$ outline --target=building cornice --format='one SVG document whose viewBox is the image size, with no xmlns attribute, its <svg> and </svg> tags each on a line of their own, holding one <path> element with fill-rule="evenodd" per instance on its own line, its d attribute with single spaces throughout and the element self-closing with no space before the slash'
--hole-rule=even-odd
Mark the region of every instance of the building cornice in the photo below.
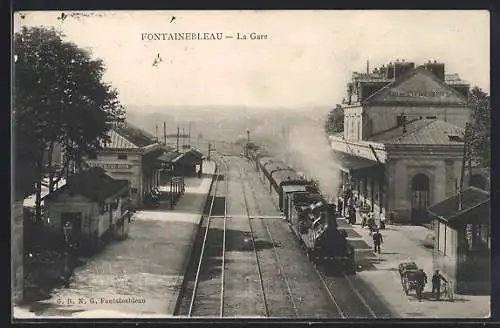
<svg viewBox="0 0 500 328">
<path fill-rule="evenodd" d="M 141 152 L 140 148 L 103 148 L 105 149 L 100 149 L 96 151 L 99 154 L 105 154 L 124 153 L 132 153 L 140 155 L 142 153 Z"/>
<path fill-rule="evenodd" d="M 420 159 L 448 159 L 461 160 L 463 157 L 463 145 L 420 145 L 402 144 L 394 145 L 388 144 L 387 149 L 388 158 L 391 159 L 419 158 Z"/>
<path fill-rule="evenodd" d="M 467 103 L 447 102 L 431 102 L 433 101 L 425 102 L 418 102 L 406 100 L 388 100 L 380 101 L 373 100 L 371 101 L 367 101 L 362 103 L 362 107 L 379 106 L 393 106 L 398 105 L 396 106 L 417 107 L 427 107 L 431 106 L 436 107 L 445 107 L 450 108 L 448 107 L 465 108 L 470 108 Z"/>
</svg>

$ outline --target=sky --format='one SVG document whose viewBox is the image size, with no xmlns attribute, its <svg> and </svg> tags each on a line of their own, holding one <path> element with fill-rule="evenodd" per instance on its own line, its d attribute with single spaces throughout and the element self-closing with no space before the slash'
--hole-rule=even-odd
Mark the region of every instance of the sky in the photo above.
<svg viewBox="0 0 500 328">
<path fill-rule="evenodd" d="M 121 103 L 125 106 L 241 106 L 271 108 L 325 106 L 333 106 L 345 96 L 346 84 L 353 71 L 366 71 L 368 60 L 370 69 L 400 58 L 420 64 L 432 59 L 446 63 L 446 73 L 459 73 L 462 79 L 489 92 L 490 68 L 490 32 L 488 11 L 355 11 L 343 10 L 339 11 L 191 11 L 132 11 L 86 12 L 78 17 L 70 16 L 63 20 L 59 19 L 61 12 L 27 12 L 14 14 L 14 31 L 19 30 L 20 26 L 52 26 L 63 32 L 68 40 L 83 48 L 91 50 L 93 57 L 102 58 L 106 65 L 105 80 L 118 90 Z M 223 40 L 147 40 L 147 33 L 223 33 Z M 249 40 L 251 32 L 268 36 L 260 40 Z M 237 33 L 248 36 L 247 40 L 237 40 Z M 158 55 L 162 60 L 158 65 L 152 66 Z"/>
</svg>

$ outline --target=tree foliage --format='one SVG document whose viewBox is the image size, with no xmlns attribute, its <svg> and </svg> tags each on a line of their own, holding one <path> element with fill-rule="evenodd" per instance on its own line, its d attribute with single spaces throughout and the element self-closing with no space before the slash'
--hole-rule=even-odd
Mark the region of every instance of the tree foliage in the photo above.
<svg viewBox="0 0 500 328">
<path fill-rule="evenodd" d="M 335 108 L 330 111 L 327 117 L 325 124 L 325 130 L 327 134 L 331 134 L 341 132 L 344 130 L 344 111 L 341 105 L 338 104 Z"/>
<path fill-rule="evenodd" d="M 92 59 L 90 53 L 74 44 L 63 40 L 64 35 L 52 28 L 36 27 L 24 28 L 14 36 L 14 51 L 15 67 L 14 71 L 13 110 L 15 138 L 24 145 L 15 148 L 24 161 L 33 161 L 39 183 L 47 170 L 50 174 L 51 190 L 55 174 L 51 166 L 52 151 L 56 143 L 62 145 L 65 150 L 64 169 L 72 161 L 78 161 L 81 154 L 101 147 L 102 142 L 109 142 L 108 131 L 117 122 L 124 121 L 124 111 L 117 98 L 118 92 L 102 80 L 105 68 L 101 59 Z M 44 167 L 43 158 L 47 151 L 49 160 L 48 167 Z M 37 197 L 40 191 L 40 186 L 37 187 Z M 29 148 L 29 154 L 25 153 Z"/>
<path fill-rule="evenodd" d="M 491 118 L 491 104 L 489 95 L 477 87 L 470 90 L 468 99 L 472 110 L 472 120 L 469 126 L 468 137 L 469 146 L 470 151 L 468 155 L 472 156 L 473 161 L 477 162 L 482 167 L 490 167 L 490 157 L 491 151 L 490 140 Z"/>
</svg>

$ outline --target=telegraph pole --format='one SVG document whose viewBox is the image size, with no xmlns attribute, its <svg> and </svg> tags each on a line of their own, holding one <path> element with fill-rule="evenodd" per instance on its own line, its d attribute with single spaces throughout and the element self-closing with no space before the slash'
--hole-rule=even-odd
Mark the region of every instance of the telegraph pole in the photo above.
<svg viewBox="0 0 500 328">
<path fill-rule="evenodd" d="M 164 143 L 166 146 L 167 142 L 166 127 L 166 122 L 163 122 L 163 126 L 164 138 Z"/>
<path fill-rule="evenodd" d="M 178 125 L 177 130 L 177 134 L 176 149 L 178 153 L 179 150 L 179 134 L 180 130 Z"/>
<path fill-rule="evenodd" d="M 470 127 L 469 123 L 467 123 L 465 128 L 464 135 L 464 139 L 462 164 L 460 180 L 459 188 L 458 201 L 458 210 L 461 211 L 462 209 L 462 194 L 464 182 L 464 177 L 466 164 L 466 160 L 468 149 L 468 144 L 467 146 L 468 140 L 468 135 Z"/>
<path fill-rule="evenodd" d="M 185 147 L 185 140 L 186 142 L 185 137 L 185 130 L 183 126 L 182 131 L 182 148 L 184 151 Z"/>
<path fill-rule="evenodd" d="M 208 161 L 210 161 L 211 147 L 211 143 L 209 140 L 208 149 Z"/>
<path fill-rule="evenodd" d="M 190 140 L 191 132 L 190 134 L 191 130 L 191 122 L 189 122 L 188 129 L 188 148 L 191 148 L 190 144 Z"/>
<path fill-rule="evenodd" d="M 158 126 L 159 125 L 155 124 L 155 134 L 156 142 L 158 142 Z"/>
</svg>

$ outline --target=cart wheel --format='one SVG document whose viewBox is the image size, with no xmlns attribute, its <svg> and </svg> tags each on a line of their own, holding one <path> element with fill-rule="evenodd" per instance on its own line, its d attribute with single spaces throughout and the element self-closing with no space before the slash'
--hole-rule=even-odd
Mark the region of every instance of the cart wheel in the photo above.
<svg viewBox="0 0 500 328">
<path fill-rule="evenodd" d="M 406 295 L 409 295 L 408 283 L 407 278 L 404 278 L 403 283 L 403 288 L 404 290 Z"/>
</svg>

